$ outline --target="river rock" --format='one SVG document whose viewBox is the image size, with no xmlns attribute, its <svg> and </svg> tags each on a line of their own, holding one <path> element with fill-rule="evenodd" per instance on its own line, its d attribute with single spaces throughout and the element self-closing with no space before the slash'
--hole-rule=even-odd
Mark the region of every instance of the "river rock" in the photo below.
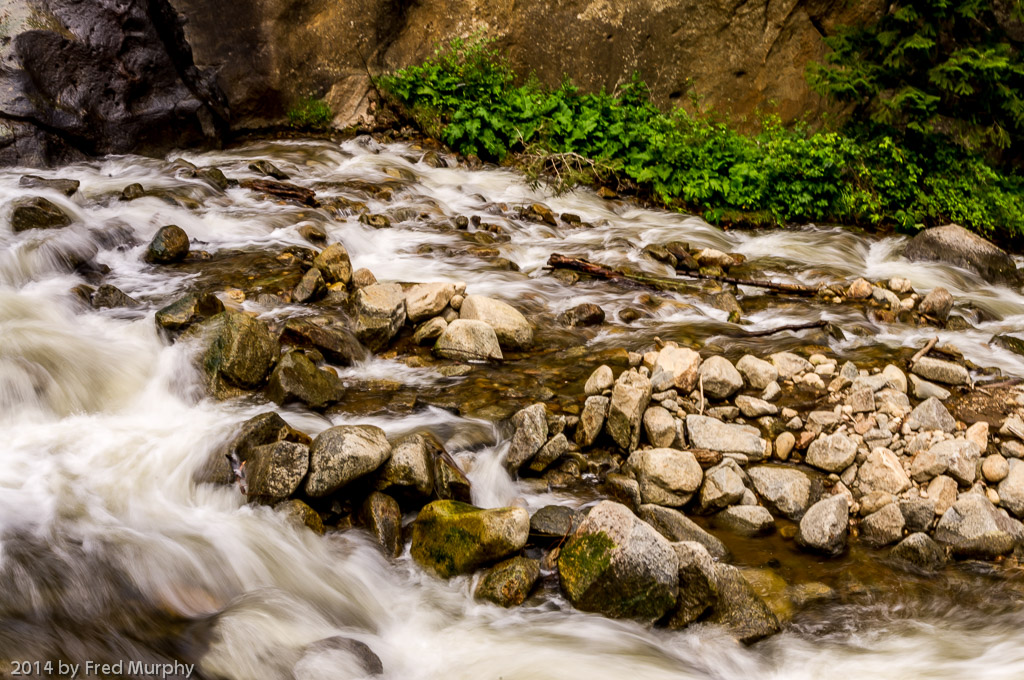
<svg viewBox="0 0 1024 680">
<path fill-rule="evenodd" d="M 873 287 L 870 282 L 863 278 L 857 278 L 851 283 L 847 289 L 847 297 L 854 299 L 866 299 L 871 297 Z"/>
<path fill-rule="evenodd" d="M 320 271 L 325 281 L 329 284 L 337 283 L 348 285 L 352 278 L 352 266 L 348 252 L 340 242 L 328 246 L 317 255 L 313 262 L 314 267 Z"/>
<path fill-rule="evenodd" d="M 615 618 L 630 618 L 653 623 L 659 619 L 675 605 L 679 590 L 678 558 L 672 546 L 666 539 L 622 505 L 611 501 L 602 501 L 593 507 L 582 524 L 561 548 L 557 565 L 562 587 L 571 603 L 579 609 L 603 614 Z"/>
<path fill-rule="evenodd" d="M 913 430 L 920 430 L 924 431 L 939 430 L 946 432 L 953 432 L 956 428 L 956 421 L 939 399 L 932 397 L 920 403 L 911 413 L 906 422 L 908 427 Z"/>
<path fill-rule="evenodd" d="M 412 286 L 404 292 L 408 319 L 415 324 L 427 319 L 436 316 L 442 312 L 456 293 L 456 285 L 451 283 L 420 283 Z"/>
<path fill-rule="evenodd" d="M 778 618 L 737 568 L 730 565 L 718 564 L 715 568 L 715 603 L 712 608 L 710 616 L 706 619 L 707 623 L 723 626 L 742 643 L 749 644 L 777 633 L 780 629 Z"/>
<path fill-rule="evenodd" d="M 857 443 L 844 433 L 838 432 L 830 435 L 821 435 L 809 446 L 806 458 L 808 464 L 828 472 L 840 473 L 853 463 L 857 453 Z"/>
<path fill-rule="evenodd" d="M 761 390 L 765 389 L 772 383 L 776 382 L 779 375 L 778 370 L 773 364 L 748 354 L 743 356 L 736 364 L 736 369 L 740 372 L 747 383 L 752 389 Z"/>
<path fill-rule="evenodd" d="M 998 492 L 1001 505 L 1018 517 L 1024 516 L 1024 461 L 1017 459 L 1010 459 L 1008 466 L 1008 472 L 1006 476 L 998 485 Z"/>
<path fill-rule="evenodd" d="M 292 300 L 299 303 L 311 302 L 320 299 L 326 293 L 327 287 L 321 272 L 316 267 L 312 267 L 305 272 L 302 278 L 292 291 Z"/>
<path fill-rule="evenodd" d="M 904 256 L 912 261 L 937 261 L 972 270 L 979 274 L 989 282 L 998 284 L 1015 285 L 1020 283 L 1021 277 L 1012 258 L 1008 254 L 985 239 L 955 224 L 950 224 L 921 231 L 910 241 L 904 251 Z"/>
<path fill-rule="evenodd" d="M 559 505 L 548 505 L 539 509 L 531 516 L 530 525 L 530 534 L 544 538 L 560 539 L 568 536 L 582 521 L 584 514 L 570 507 Z"/>
<path fill-rule="evenodd" d="M 157 311 L 155 319 L 157 325 L 169 331 L 181 331 L 196 323 L 220 313 L 224 311 L 224 305 L 215 295 L 208 293 L 190 293 Z"/>
<path fill-rule="evenodd" d="M 958 495 L 958 484 L 953 478 L 945 475 L 939 475 L 930 481 L 927 488 L 928 497 L 935 501 L 935 513 L 941 516 L 956 502 Z"/>
<path fill-rule="evenodd" d="M 413 342 L 419 345 L 429 344 L 433 343 L 442 336 L 448 325 L 447 321 L 442 317 L 438 316 L 430 319 L 417 327 L 413 335 Z"/>
<path fill-rule="evenodd" d="M 507 469 L 514 474 L 525 464 L 530 461 L 546 442 L 548 435 L 547 414 L 544 404 L 537 403 L 523 409 L 514 414 L 511 419 L 513 434 L 505 463 Z"/>
<path fill-rule="evenodd" d="M 582 448 L 591 446 L 602 429 L 609 409 L 610 398 L 602 396 L 591 396 L 586 399 L 575 434 L 575 443 Z"/>
<path fill-rule="evenodd" d="M 256 500 L 266 503 L 272 503 L 286 499 L 296 491 L 308 471 L 310 455 L 309 449 L 306 445 L 287 441 L 280 441 L 270 444 L 253 447 L 247 455 L 245 470 L 246 489 L 249 500 Z"/>
<path fill-rule="evenodd" d="M 424 568 L 442 578 L 468 573 L 485 564 L 505 558 L 521 550 L 526 544 L 529 534 L 529 514 L 525 509 L 517 507 L 482 509 L 457 501 L 439 500 L 429 504 L 422 509 L 412 525 L 411 535 L 412 539 L 411 553 L 414 560 Z"/>
<path fill-rule="evenodd" d="M 810 507 L 800 521 L 799 528 L 796 538 L 798 544 L 812 550 L 836 556 L 845 549 L 848 532 L 849 518 L 849 506 L 845 496 L 838 494 L 821 500 Z"/>
<path fill-rule="evenodd" d="M 679 595 L 676 604 L 667 620 L 666 624 L 669 629 L 681 629 L 696 621 L 706 613 L 717 602 L 717 578 L 715 561 L 709 553 L 701 544 L 690 541 L 672 543 L 679 564 Z"/>
<path fill-rule="evenodd" d="M 671 413 L 661 406 L 653 406 L 646 409 L 643 416 L 644 431 L 650 444 L 657 448 L 670 447 L 677 437 L 676 422 Z"/>
<path fill-rule="evenodd" d="M 905 564 L 926 572 L 940 571 L 947 563 L 946 551 L 928 535 L 922 532 L 917 532 L 908 536 L 890 551 L 891 558 Z"/>
<path fill-rule="evenodd" d="M 425 435 L 418 433 L 414 433 L 403 437 L 394 442 L 390 456 L 383 467 L 375 486 L 378 490 L 387 491 L 393 495 L 409 497 L 415 499 L 428 498 L 434 488 L 432 454 Z"/>
<path fill-rule="evenodd" d="M 400 284 L 390 284 L 375 284 L 358 290 L 354 297 L 355 320 L 353 329 L 357 338 L 372 351 L 384 349 L 406 321 L 405 298 Z"/>
<path fill-rule="evenodd" d="M 286 675 L 291 678 L 307 680 L 321 680 L 325 677 L 332 677 L 336 674 L 341 677 L 360 678 L 369 678 L 383 675 L 384 669 L 381 659 L 364 642 L 340 636 L 332 636 L 307 645 L 302 651 L 302 655 Z M 270 662 L 264 662 L 266 668 Z M 331 669 L 327 673 L 324 669 Z"/>
<path fill-rule="evenodd" d="M 340 318 L 327 315 L 314 316 L 288 319 L 282 333 L 282 341 L 296 346 L 312 348 L 318 350 L 331 362 L 343 366 L 347 366 L 366 357 L 366 351 Z"/>
<path fill-rule="evenodd" d="M 966 368 L 953 362 L 927 357 L 923 357 L 914 364 L 912 369 L 913 373 L 928 380 L 951 385 L 965 385 L 970 383 L 970 377 Z"/>
<path fill-rule="evenodd" d="M 634 451 L 639 443 L 641 418 L 649 403 L 652 392 L 651 381 L 634 369 L 622 373 L 614 385 L 608 412 L 606 429 L 613 440 L 626 451 Z"/>
<path fill-rule="evenodd" d="M 434 492 L 437 498 L 445 500 L 454 500 L 469 503 L 472 498 L 472 489 L 470 481 L 453 457 L 442 448 L 438 447 L 438 450 L 434 456 Z"/>
<path fill-rule="evenodd" d="M 591 326 L 598 325 L 604 322 L 606 316 L 604 310 L 598 305 L 591 303 L 582 303 L 571 308 L 559 314 L 558 318 L 559 322 L 565 325 L 574 327 L 583 326 Z"/>
<path fill-rule="evenodd" d="M 745 395 L 738 395 L 734 400 L 736 405 L 744 416 L 750 418 L 756 418 L 767 415 L 776 415 L 779 411 L 778 407 L 765 400 Z"/>
<path fill-rule="evenodd" d="M 768 443 L 760 437 L 760 432 L 755 427 L 724 423 L 714 418 L 693 414 L 686 416 L 686 426 L 690 444 L 695 448 L 724 452 L 742 453 L 755 459 L 763 459 Z"/>
<path fill-rule="evenodd" d="M 811 485 L 809 477 L 803 472 L 793 468 L 764 465 L 750 468 L 747 472 L 756 492 L 764 499 L 770 509 L 790 519 L 799 519 L 804 513 L 810 501 Z"/>
<path fill-rule="evenodd" d="M 751 537 L 769 534 L 775 530 L 775 521 L 770 512 L 762 506 L 756 505 L 737 505 L 726 508 L 714 516 L 715 523 L 739 535 Z"/>
<path fill-rule="evenodd" d="M 215 394 L 220 390 L 218 384 L 221 379 L 238 388 L 251 389 L 259 386 L 266 378 L 277 359 L 279 351 L 278 344 L 264 323 L 243 313 L 228 311 L 217 315 L 189 329 L 190 337 L 200 337 L 204 347 L 200 365 L 213 382 Z"/>
<path fill-rule="evenodd" d="M 898 504 L 894 503 L 888 503 L 879 510 L 865 517 L 861 522 L 861 534 L 866 542 L 874 546 L 884 546 L 895 542 L 902 538 L 902 534 L 905 524 L 905 520 Z"/>
<path fill-rule="evenodd" d="M 907 375 L 899 368 L 892 364 L 888 364 L 884 368 L 881 374 L 886 380 L 887 386 L 906 394 L 908 390 Z"/>
<path fill-rule="evenodd" d="M 923 298 L 918 305 L 917 309 L 921 314 L 933 317 L 942 321 L 946 320 L 953 306 L 954 301 L 952 296 L 947 289 L 940 287 L 936 287 Z"/>
<path fill-rule="evenodd" d="M 962 485 L 971 485 L 975 479 L 980 453 L 975 443 L 962 439 L 954 439 L 940 442 L 923 451 L 916 453 L 911 462 L 910 475 L 915 481 L 923 482 L 939 475 L 948 474 Z"/>
<path fill-rule="evenodd" d="M 513 349 L 526 349 L 533 341 L 533 328 L 521 313 L 513 307 L 499 300 L 477 295 L 467 295 L 463 301 L 460 310 L 460 319 L 483 321 L 493 328 L 500 344 Z"/>
<path fill-rule="evenodd" d="M 433 348 L 433 352 L 443 358 L 462 361 L 473 360 L 502 360 L 503 356 L 499 344 L 498 338 L 493 328 L 485 322 L 462 319 L 456 319 L 449 324 Z"/>
<path fill-rule="evenodd" d="M 651 373 L 651 381 L 653 390 L 658 392 L 674 388 L 685 394 L 693 390 L 697 383 L 699 368 L 701 364 L 701 356 L 696 352 L 687 348 L 681 348 L 673 344 L 668 344 L 658 352 Z"/>
<path fill-rule="evenodd" d="M 746 490 L 741 477 L 730 465 L 723 463 L 710 469 L 706 472 L 699 496 L 699 505 L 702 512 L 711 512 L 739 502 L 743 497 Z"/>
<path fill-rule="evenodd" d="M 131 308 L 140 306 L 141 303 L 114 286 L 107 284 L 100 285 L 91 298 L 91 303 L 94 308 L 99 309 L 122 308 Z"/>
<path fill-rule="evenodd" d="M 982 463 L 982 473 L 986 481 L 990 483 L 998 483 L 1004 480 L 1009 473 L 1009 465 L 1005 457 L 999 454 L 995 454 L 985 458 Z"/>
<path fill-rule="evenodd" d="M 218 455 L 237 459 L 238 462 L 244 462 L 248 460 L 253 449 L 257 447 L 284 441 L 306 444 L 312 442 L 307 435 L 292 428 L 276 412 L 265 412 L 252 417 L 241 424 L 231 441 L 227 445 Z"/>
<path fill-rule="evenodd" d="M 293 350 L 284 354 L 275 367 L 268 381 L 266 396 L 279 405 L 297 401 L 317 410 L 342 399 L 344 389 L 341 380 L 334 374 L 320 369 L 301 351 Z"/>
<path fill-rule="evenodd" d="M 780 352 L 771 355 L 770 358 L 778 373 L 781 378 L 791 378 L 800 373 L 813 370 L 812 364 L 805 359 L 795 354 L 788 352 Z"/>
<path fill-rule="evenodd" d="M 321 517 L 314 509 L 304 502 L 298 499 L 290 499 L 279 503 L 274 506 L 274 510 L 281 513 L 290 521 L 297 525 L 304 526 L 317 534 L 322 536 L 325 532 L 325 528 Z"/>
<path fill-rule="evenodd" d="M 698 383 L 703 385 L 704 395 L 714 399 L 725 399 L 743 387 L 743 378 L 730 361 L 722 356 L 715 355 L 705 360 L 700 366 L 698 373 Z"/>
<path fill-rule="evenodd" d="M 678 510 L 653 504 L 639 505 L 639 515 L 643 520 L 671 542 L 692 541 L 700 544 L 717 560 L 723 560 L 729 558 L 729 552 L 722 541 L 702 528 Z"/>
<path fill-rule="evenodd" d="M 611 368 L 606 365 L 602 365 L 595 370 L 588 379 L 585 384 L 584 391 L 586 395 L 590 396 L 602 394 L 605 390 L 610 389 L 614 383 L 614 376 Z"/>
<path fill-rule="evenodd" d="M 401 555 L 403 547 L 401 522 L 402 514 L 398 503 L 390 496 L 375 490 L 369 494 L 363 503 L 360 512 L 360 516 L 366 528 L 381 547 L 386 555 L 394 557 Z"/>
<path fill-rule="evenodd" d="M 55 191 L 69 197 L 73 195 L 78 191 L 80 184 L 78 180 L 62 178 L 46 178 L 34 175 L 23 175 L 19 180 L 19 186 L 27 188 L 36 188 L 47 189 Z"/>
<path fill-rule="evenodd" d="M 891 416 L 895 418 L 903 418 L 913 411 L 909 399 L 906 394 L 898 390 L 887 387 L 881 390 L 874 395 L 875 409 L 880 413 Z"/>
<path fill-rule="evenodd" d="M 984 495 L 972 493 L 961 496 L 943 515 L 936 526 L 934 537 L 937 542 L 949 546 L 955 556 L 968 558 L 993 559 L 1009 552 L 1024 539 L 1024 531 L 1020 523 L 1000 513 Z"/>
<path fill-rule="evenodd" d="M 781 460 L 787 460 L 796 443 L 795 435 L 790 432 L 783 432 L 775 439 L 775 455 Z"/>
<path fill-rule="evenodd" d="M 911 394 L 917 399 L 928 400 L 926 399 L 935 398 L 945 402 L 951 395 L 949 391 L 931 382 L 922 379 L 915 375 L 909 375 L 910 389 Z"/>
<path fill-rule="evenodd" d="M 935 518 L 935 500 L 930 498 L 912 497 L 904 499 L 900 499 L 898 505 L 903 516 L 906 528 L 911 532 L 927 531 Z"/>
<path fill-rule="evenodd" d="M 40 197 L 29 197 L 14 200 L 10 221 L 11 227 L 14 232 L 20 232 L 32 229 L 45 229 L 62 228 L 71 224 L 72 219 L 65 211 L 47 199 Z"/>
<path fill-rule="evenodd" d="M 148 246 L 144 256 L 145 261 L 154 264 L 167 264 L 182 261 L 188 254 L 190 249 L 188 236 L 183 229 L 175 225 L 167 225 L 159 229 Z"/>
<path fill-rule="evenodd" d="M 896 495 L 910 488 L 911 482 L 898 457 L 890 450 L 883 448 L 875 448 L 868 455 L 864 463 L 859 466 L 856 476 L 857 485 L 863 494 L 878 492 Z"/>
<path fill-rule="evenodd" d="M 488 570 L 480 581 L 474 592 L 475 597 L 507 608 L 522 604 L 529 595 L 540 575 L 540 564 L 538 560 L 517 556 L 498 564 Z"/>
<path fill-rule="evenodd" d="M 667 448 L 639 450 L 631 454 L 627 462 L 627 467 L 635 471 L 643 502 L 676 507 L 684 505 L 691 499 L 693 493 L 700 487 L 703 476 L 703 472 L 692 452 Z"/>
<path fill-rule="evenodd" d="M 391 447 L 382 429 L 368 425 L 343 425 L 330 428 L 320 433 L 312 442 L 309 476 L 304 488 L 308 495 L 314 498 L 326 496 L 356 479 L 377 469 L 390 457 Z"/>
</svg>

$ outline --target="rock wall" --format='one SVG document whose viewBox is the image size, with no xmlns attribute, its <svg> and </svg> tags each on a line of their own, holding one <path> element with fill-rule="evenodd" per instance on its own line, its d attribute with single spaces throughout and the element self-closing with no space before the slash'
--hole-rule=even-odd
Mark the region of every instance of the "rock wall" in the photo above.
<svg viewBox="0 0 1024 680">
<path fill-rule="evenodd" d="M 726 112 L 740 122 L 761 107 L 777 111 L 785 121 L 821 115 L 825 104 L 805 85 L 805 64 L 825 53 L 821 37 L 837 25 L 868 21 L 885 6 L 878 0 L 851 3 L 845 0 L 572 0 L 556 3 L 533 0 L 242 0 L 227 7 L 219 0 L 8 0 L 0 14 L 0 163 L 55 163 L 81 154 L 158 151 L 221 139 L 226 130 L 260 129 L 282 123 L 289 108 L 307 97 L 324 97 L 332 107 L 338 127 L 369 118 L 372 87 L 368 74 L 419 62 L 452 37 L 480 33 L 494 37 L 520 71 L 532 71 L 548 84 L 557 84 L 566 74 L 585 89 L 613 88 L 637 70 L 645 77 L 659 104 L 689 104 L 691 91 L 703 106 Z"/>
</svg>

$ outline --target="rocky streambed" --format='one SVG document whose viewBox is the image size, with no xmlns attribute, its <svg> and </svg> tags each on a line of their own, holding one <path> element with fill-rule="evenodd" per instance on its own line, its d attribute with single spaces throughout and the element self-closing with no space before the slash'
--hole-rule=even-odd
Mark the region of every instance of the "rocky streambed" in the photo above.
<svg viewBox="0 0 1024 680">
<path fill-rule="evenodd" d="M 468 167 L 428 145 L 361 140 L 277 142 L 203 155 L 176 154 L 163 161 L 118 157 L 49 172 L 8 172 L 0 180 L 9 217 L 0 267 L 0 353 L 10 461 L 1 479 L 6 619 L 0 630 L 10 661 L 33 655 L 190 660 L 207 677 L 610 677 L 807 677 L 822 677 L 833 660 L 896 677 L 973 662 L 997 677 L 1015 677 L 1016 653 L 981 661 L 986 649 L 1014 641 L 1021 610 L 1018 561 L 1024 534 L 1024 398 L 1020 330 L 1024 304 L 1015 261 L 988 243 L 947 226 L 907 241 L 810 226 L 790 231 L 727 233 L 695 220 L 584 192 L 551 197 L 505 169 Z M 953 652 L 948 639 L 972 639 L 973 651 Z"/>
</svg>

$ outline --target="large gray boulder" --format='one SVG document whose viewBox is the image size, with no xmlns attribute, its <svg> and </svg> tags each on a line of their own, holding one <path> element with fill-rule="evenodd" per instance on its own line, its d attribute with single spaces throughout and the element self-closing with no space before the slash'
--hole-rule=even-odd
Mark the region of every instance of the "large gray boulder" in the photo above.
<svg viewBox="0 0 1024 680">
<path fill-rule="evenodd" d="M 295 492 L 308 471 L 310 455 L 309 448 L 303 444 L 285 441 L 280 441 L 252 448 L 248 455 L 245 468 L 246 489 L 249 500 L 256 500 L 267 503 L 273 503 L 287 498 Z"/>
<path fill-rule="evenodd" d="M 1021 276 L 1013 260 L 1008 254 L 985 239 L 955 224 L 949 224 L 944 226 L 931 228 L 920 232 L 911 239 L 904 251 L 904 256 L 911 261 L 929 261 L 942 262 L 974 271 L 991 283 L 1011 285 L 1020 285 Z"/>
<path fill-rule="evenodd" d="M 998 485 L 998 493 L 1001 505 L 1018 517 L 1024 516 L 1024 461 L 1014 458 L 1009 461 L 1008 474 Z"/>
<path fill-rule="evenodd" d="M 993 559 L 1010 552 L 1019 544 L 1024 536 L 1024 529 L 1019 522 L 999 512 L 985 496 L 975 493 L 970 493 L 961 496 L 941 517 L 934 532 L 935 541 L 950 547 L 955 556 L 969 558 Z"/>
<path fill-rule="evenodd" d="M 616 444 L 627 451 L 634 451 L 639 443 L 642 417 L 650 401 L 652 390 L 651 381 L 636 370 L 631 370 L 621 373 L 613 388 L 606 425 L 607 431 Z"/>
<path fill-rule="evenodd" d="M 484 322 L 461 319 L 457 319 L 449 323 L 440 337 L 434 345 L 433 352 L 440 357 L 459 361 L 476 360 L 502 360 L 503 356 L 498 339 L 493 328 Z"/>
<path fill-rule="evenodd" d="M 802 471 L 787 467 L 763 465 L 750 468 L 747 472 L 757 494 L 763 498 L 770 509 L 790 519 L 799 519 L 805 512 L 810 502 L 811 490 L 811 479 Z"/>
<path fill-rule="evenodd" d="M 834 495 L 819 501 L 810 507 L 804 515 L 800 522 L 796 540 L 802 546 L 815 551 L 833 555 L 841 553 L 845 549 L 849 523 L 849 508 L 847 498 L 842 495 Z"/>
<path fill-rule="evenodd" d="M 702 528 L 678 510 L 657 505 L 645 504 L 639 507 L 639 516 L 671 542 L 692 541 L 700 544 L 717 560 L 723 560 L 728 558 L 729 552 L 722 541 Z"/>
<path fill-rule="evenodd" d="M 830 435 L 821 435 L 809 446 L 806 458 L 808 464 L 826 471 L 837 473 L 841 472 L 851 465 L 856 457 L 857 449 L 857 443 L 844 433 L 837 432 Z"/>
<path fill-rule="evenodd" d="M 305 489 L 308 495 L 315 498 L 328 495 L 356 479 L 374 471 L 386 462 L 391 452 L 391 446 L 382 430 L 376 426 L 364 425 L 343 425 L 326 429 L 314 439 L 310 451 L 310 467 Z"/>
<path fill-rule="evenodd" d="M 704 473 L 692 452 L 666 448 L 635 451 L 627 461 L 627 467 L 635 472 L 643 502 L 676 507 L 685 505 L 700 486 Z"/>
<path fill-rule="evenodd" d="M 514 475 L 521 467 L 532 459 L 546 442 L 548 434 L 547 415 L 544 404 L 538 403 L 522 409 L 514 414 L 511 419 L 513 434 L 506 460 L 506 467 Z"/>
<path fill-rule="evenodd" d="M 602 501 L 593 507 L 582 524 L 560 549 L 558 569 L 563 589 L 572 604 L 580 610 L 602 613 L 607 616 L 653 622 L 661 618 L 675 605 L 679 590 L 678 557 L 669 541 L 634 515 L 626 506 L 610 501 Z"/>
<path fill-rule="evenodd" d="M 533 328 L 525 318 L 518 310 L 504 302 L 495 299 L 477 295 L 470 295 L 465 297 L 459 310 L 461 319 L 483 321 L 493 328 L 501 346 L 513 349 L 526 349 L 533 341 Z"/>
<path fill-rule="evenodd" d="M 725 423 L 712 417 L 693 414 L 686 416 L 686 426 L 690 445 L 695 448 L 723 452 L 732 452 L 741 453 L 755 459 L 760 459 L 764 457 L 768 444 L 760 435 L 760 431 L 755 427 Z"/>
</svg>

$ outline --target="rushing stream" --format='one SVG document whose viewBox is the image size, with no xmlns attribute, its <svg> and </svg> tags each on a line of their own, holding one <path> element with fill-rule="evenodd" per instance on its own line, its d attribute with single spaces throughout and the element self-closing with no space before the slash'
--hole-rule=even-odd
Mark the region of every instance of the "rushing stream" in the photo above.
<svg viewBox="0 0 1024 680">
<path fill-rule="evenodd" d="M 4 218 L 0 242 L 0 678 L 12 674 L 5 662 L 52 660 L 55 673 L 58 660 L 200 664 L 193 678 L 360 678 L 356 658 L 340 650 L 302 651 L 308 644 L 337 634 L 363 642 L 380 657 L 388 680 L 488 680 L 708 678 L 846 678 L 1017 679 L 1024 676 L 1024 581 L 977 566 L 950 567 L 943 576 L 921 579 L 873 566 L 878 557 L 857 554 L 829 564 L 776 543 L 782 568 L 838 583 L 856 573 L 861 594 L 801 610 L 781 634 L 747 649 L 709 626 L 672 633 L 576 612 L 549 586 L 515 611 L 475 602 L 469 576 L 444 582 L 424 574 L 407 555 L 390 563 L 360 529 L 318 536 L 266 507 L 248 505 L 236 488 L 194 484 L 192 475 L 243 420 L 268 408 L 249 401 L 218 402 L 205 397 L 185 344 L 170 345 L 158 333 L 152 315 L 201 275 L 198 270 L 153 267 L 141 261 L 145 244 L 162 224 L 179 224 L 215 264 L 219 252 L 309 245 L 298 229 L 313 223 L 347 246 L 355 268 L 368 267 L 380 281 L 466 281 L 471 292 L 503 298 L 521 308 L 540 328 L 539 343 L 586 349 L 551 359 L 576 366 L 576 381 L 598 365 L 577 359 L 622 345 L 638 350 L 658 337 L 705 341 L 732 355 L 828 342 L 836 356 L 857 357 L 919 343 L 934 330 L 877 325 L 856 308 L 828 307 L 816 301 L 770 305 L 751 289 L 742 326 L 749 330 L 826 318 L 844 329 L 844 340 L 783 334 L 752 340 L 731 339 L 727 314 L 693 296 L 655 306 L 646 293 L 601 282 L 564 283 L 543 269 L 552 251 L 670 276 L 670 270 L 641 256 L 641 246 L 673 240 L 744 254 L 766 276 L 807 283 L 834 279 L 908 277 L 919 292 L 944 285 L 973 330 L 939 332 L 975 363 L 1024 377 L 1024 357 L 987 344 L 992 335 L 1024 329 L 1024 296 L 956 268 L 901 259 L 902 237 L 877 238 L 840 229 L 811 227 L 773 232 L 725 232 L 696 218 L 638 208 L 583 191 L 552 197 L 509 170 L 432 167 L 413 146 L 356 139 L 339 145 L 324 141 L 260 143 L 226 152 L 181 155 L 198 166 L 216 165 L 230 178 L 254 177 L 247 164 L 266 158 L 323 198 L 341 195 L 392 216 L 393 228 L 379 230 L 326 211 L 272 202 L 237 186 L 221 192 L 200 179 L 181 177 L 171 162 L 119 156 L 35 174 L 81 180 L 75 196 L 18 186 L 25 169 L 0 171 L 0 207 L 25 194 L 42 195 L 74 214 L 76 223 L 64 229 L 13 233 Z M 391 435 L 429 427 L 469 471 L 477 505 L 581 503 L 586 499 L 511 480 L 500 463 L 507 436 L 486 418 L 419 404 L 411 409 L 378 408 L 367 415 L 283 410 L 290 423 L 311 434 L 344 421 L 374 423 Z M 396 381 L 412 392 L 440 397 L 466 380 L 376 357 L 340 373 L 350 381 Z M 86 261 L 110 267 L 107 282 L 145 303 L 136 309 L 91 310 L 70 291 L 90 274 L 68 266 Z M 511 240 L 488 245 L 522 269 L 510 272 L 467 250 L 466 233 L 444 227 L 457 214 L 499 225 Z M 578 215 L 593 227 L 571 229 L 517 219 L 510 208 L 535 201 Z M 559 330 L 553 316 L 583 301 L 603 306 L 609 321 L 597 330 Z M 274 318 L 296 311 L 246 299 L 241 306 Z M 153 195 L 128 202 L 117 200 L 123 187 L 138 181 Z M 391 200 L 350 189 L 353 181 L 391 188 Z M 753 566 L 772 556 L 739 546 L 735 554 Z M 627 326 L 616 315 L 627 306 L 649 311 Z M 525 366 L 544 369 L 544 357 L 522 359 Z"/>
</svg>

